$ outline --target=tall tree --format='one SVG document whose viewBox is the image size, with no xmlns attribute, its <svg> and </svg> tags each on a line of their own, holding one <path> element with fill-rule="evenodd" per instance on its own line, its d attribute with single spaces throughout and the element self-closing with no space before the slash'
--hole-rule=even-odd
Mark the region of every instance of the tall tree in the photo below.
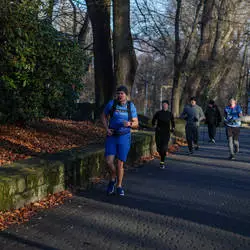
<svg viewBox="0 0 250 250">
<path fill-rule="evenodd" d="M 176 116 L 178 115 L 180 98 L 181 96 L 180 88 L 181 72 L 181 67 L 180 63 L 181 59 L 181 53 L 180 34 L 180 27 L 179 29 L 180 22 L 181 8 L 182 0 L 177 0 L 177 4 L 175 20 L 175 46 L 174 65 L 174 74 L 173 83 L 172 94 L 171 107 L 173 115 Z"/>
<path fill-rule="evenodd" d="M 78 42 L 81 48 L 84 49 L 85 49 L 87 40 L 87 35 L 89 31 L 89 18 L 88 13 L 86 13 L 83 25 L 82 26 L 78 35 Z"/>
<path fill-rule="evenodd" d="M 117 0 L 113 0 L 113 18 L 114 28 L 113 37 L 114 59 L 114 71 L 115 81 L 116 85 L 125 85 L 129 88 L 130 92 L 134 81 L 137 65 L 136 55 L 134 51 L 130 25 L 130 0 L 122 0 L 124 1 Z"/>
<path fill-rule="evenodd" d="M 86 0 L 88 12 L 89 17 L 91 21 L 93 33 L 93 44 L 94 56 L 95 78 L 95 93 L 96 113 L 96 117 L 98 117 L 102 108 L 113 96 L 114 91 L 115 87 L 113 75 L 111 44 L 110 19 L 111 0 Z"/>
<path fill-rule="evenodd" d="M 243 55 L 244 45 L 247 40 L 245 36 L 247 24 L 247 17 L 249 20 L 249 1 L 243 0 L 171 0 L 166 3 L 158 2 L 157 7 L 161 4 L 161 9 L 155 8 L 156 4 L 149 0 L 135 0 L 137 11 L 134 11 L 136 47 L 142 53 L 149 53 L 157 55 L 155 58 L 166 57 L 168 63 L 173 65 L 173 71 L 167 77 L 164 84 L 170 83 L 169 78 L 173 77 L 174 81 L 172 95 L 173 98 L 172 103 L 173 113 L 178 116 L 179 109 L 185 104 L 188 98 L 192 95 L 196 95 L 200 100 L 204 102 L 209 98 L 225 98 L 236 90 L 238 79 L 238 74 L 240 74 L 240 62 Z"/>
<path fill-rule="evenodd" d="M 48 0 L 48 11 L 47 12 L 48 18 L 50 22 L 51 23 L 52 23 L 53 15 L 54 6 L 56 1 L 57 0 Z"/>
<path fill-rule="evenodd" d="M 207 98 L 211 98 L 210 94 L 210 90 L 221 84 L 223 84 L 228 74 L 229 74 L 234 63 L 234 59 L 238 56 L 245 43 L 244 35 L 246 26 L 247 15 L 242 12 L 240 4 L 245 2 L 240 0 L 223 0 L 219 1 L 215 0 L 205 0 L 203 10 L 201 21 L 201 25 L 200 42 L 197 53 L 193 63 L 193 67 L 191 70 L 189 78 L 185 85 L 185 91 L 182 99 L 183 103 L 191 96 L 196 95 L 199 97 L 201 102 L 206 100 Z M 242 17 L 240 20 L 236 17 L 241 13 Z"/>
<path fill-rule="evenodd" d="M 240 67 L 239 77 L 237 93 L 236 95 L 237 99 L 241 99 L 241 98 L 244 94 L 243 90 L 245 86 L 246 80 L 248 75 L 247 71 L 249 71 L 249 69 L 247 67 L 247 59 L 248 43 L 246 43 L 245 46 L 243 54 L 242 61 Z"/>
<path fill-rule="evenodd" d="M 73 39 L 76 40 L 77 38 L 76 30 L 77 28 L 77 9 L 73 1 L 74 0 L 69 0 L 70 3 L 73 10 L 73 25 L 72 29 Z"/>
<path fill-rule="evenodd" d="M 196 95 L 200 82 L 203 76 L 203 80 L 202 84 L 208 84 L 209 79 L 206 74 L 210 73 L 209 72 L 209 65 L 208 61 L 210 57 L 211 39 L 212 39 L 211 34 L 213 31 L 212 25 L 213 23 L 212 13 L 215 6 L 215 0 L 206 0 L 208 1 L 204 1 L 203 14 L 202 13 L 201 26 L 201 32 L 200 43 L 197 54 L 192 71 L 193 71 L 192 75 L 189 79 L 188 83 L 186 85 L 186 92 L 185 90 L 184 95 L 185 97 L 184 102 L 191 96 L 192 96 Z"/>
<path fill-rule="evenodd" d="M 181 16 L 182 0 L 177 0 L 177 3 L 175 19 L 175 44 L 174 67 L 174 74 L 173 81 L 172 96 L 171 101 L 172 112 L 175 117 L 179 116 L 181 96 L 182 96 L 182 92 L 181 79 L 182 73 L 185 69 L 189 55 L 190 55 L 191 46 L 195 35 L 199 18 L 200 12 L 201 9 L 203 4 L 203 0 L 199 0 L 199 2 L 197 5 L 195 14 L 190 33 L 189 33 L 187 41 L 185 46 L 184 47 L 184 52 L 182 52 L 181 47 L 180 28 L 181 20 Z"/>
</svg>

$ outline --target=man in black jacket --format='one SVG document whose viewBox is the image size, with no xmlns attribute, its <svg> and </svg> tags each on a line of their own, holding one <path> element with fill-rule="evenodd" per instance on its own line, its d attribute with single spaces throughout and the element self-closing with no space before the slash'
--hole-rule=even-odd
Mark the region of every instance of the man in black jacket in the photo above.
<svg viewBox="0 0 250 250">
<path fill-rule="evenodd" d="M 152 120 L 152 124 L 154 127 L 157 121 L 157 123 L 155 131 L 155 135 L 157 150 L 160 155 L 161 159 L 160 164 L 160 168 L 164 169 L 165 167 L 165 159 L 168 148 L 168 145 L 170 137 L 170 132 L 174 132 L 175 126 L 174 118 L 172 113 L 168 110 L 169 103 L 167 100 L 163 100 L 165 101 L 162 101 L 162 110 L 156 112 Z M 170 127 L 170 122 L 171 124 L 171 130 Z"/>
<path fill-rule="evenodd" d="M 221 121 L 221 115 L 219 110 L 217 106 L 214 101 L 215 100 L 210 100 L 208 104 L 208 106 L 205 113 L 206 121 L 206 122 L 208 126 L 208 130 L 209 138 L 210 138 L 209 142 L 215 143 L 216 127 L 218 127 Z"/>
</svg>

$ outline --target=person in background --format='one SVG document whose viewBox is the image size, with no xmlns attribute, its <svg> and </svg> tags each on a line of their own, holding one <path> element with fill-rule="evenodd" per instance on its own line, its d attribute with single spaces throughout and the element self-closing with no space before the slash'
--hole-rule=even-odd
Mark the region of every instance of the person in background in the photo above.
<svg viewBox="0 0 250 250">
<path fill-rule="evenodd" d="M 235 160 L 235 154 L 239 152 L 239 138 L 241 122 L 240 117 L 242 117 L 242 110 L 239 104 L 238 106 L 235 98 L 230 98 L 229 101 L 229 105 L 225 107 L 224 112 L 224 121 L 226 129 L 226 133 L 228 141 L 229 151 L 229 159 L 231 160 Z"/>
<path fill-rule="evenodd" d="M 124 189 L 123 190 L 122 184 L 124 173 L 124 162 L 126 162 L 127 156 L 130 149 L 131 141 L 131 128 L 138 128 L 138 121 L 136 107 L 132 102 L 127 99 L 128 94 L 128 90 L 125 86 L 121 86 L 117 88 L 116 95 L 116 99 L 111 101 L 106 105 L 102 114 L 101 119 L 106 130 L 107 134 L 105 145 L 105 155 L 108 166 L 110 170 L 110 180 L 107 189 L 107 194 L 111 195 L 115 193 L 115 185 L 116 187 L 116 191 L 119 196 L 125 196 Z M 117 168 L 115 167 L 114 162 L 115 156 L 117 159 Z"/>
<path fill-rule="evenodd" d="M 174 132 L 175 126 L 174 118 L 172 113 L 168 110 L 169 104 L 168 100 L 164 100 L 163 102 L 162 100 L 162 110 L 156 112 L 152 120 L 152 125 L 155 126 L 156 124 L 155 135 L 157 150 L 160 156 L 160 168 L 163 169 L 165 168 L 165 162 L 166 154 L 168 149 L 168 145 L 170 137 L 170 132 Z M 170 122 L 171 124 L 171 130 L 170 127 Z"/>
<path fill-rule="evenodd" d="M 191 97 L 190 100 L 190 104 L 186 105 L 180 117 L 181 119 L 185 119 L 186 120 L 186 124 L 185 129 L 187 142 L 188 144 L 189 154 L 193 154 L 193 142 L 194 144 L 195 150 L 199 150 L 198 138 L 199 140 L 199 130 L 200 122 L 205 119 L 205 116 L 203 111 L 201 107 L 196 104 L 196 97 Z"/>
<path fill-rule="evenodd" d="M 217 106 L 214 101 L 215 100 L 210 100 L 207 107 L 206 112 L 205 110 L 206 123 L 208 127 L 209 142 L 215 143 L 216 129 L 216 127 L 218 127 L 221 121 L 221 115 L 219 110 Z"/>
</svg>

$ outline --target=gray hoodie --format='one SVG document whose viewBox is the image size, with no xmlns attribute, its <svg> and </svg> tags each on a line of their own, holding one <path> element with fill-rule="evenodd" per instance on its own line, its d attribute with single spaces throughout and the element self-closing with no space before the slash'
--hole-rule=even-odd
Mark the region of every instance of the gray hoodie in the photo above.
<svg viewBox="0 0 250 250">
<path fill-rule="evenodd" d="M 197 105 L 192 106 L 191 104 L 185 106 L 183 111 L 180 117 L 181 118 L 186 120 L 188 126 L 199 126 L 201 121 L 205 119 L 205 116 L 201 107 Z"/>
</svg>

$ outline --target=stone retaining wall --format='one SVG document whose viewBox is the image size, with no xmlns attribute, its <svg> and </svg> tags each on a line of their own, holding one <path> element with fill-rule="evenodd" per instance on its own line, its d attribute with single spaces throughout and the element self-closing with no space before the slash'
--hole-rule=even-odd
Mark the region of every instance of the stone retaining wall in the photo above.
<svg viewBox="0 0 250 250">
<path fill-rule="evenodd" d="M 106 172 L 106 165 L 104 157 L 104 148 L 100 145 L 91 145 L 86 148 L 80 148 L 69 150 L 51 155 L 44 155 L 40 157 L 32 158 L 25 160 L 19 161 L 7 166 L 2 166 L 0 169 L 0 210 L 5 210 L 22 207 L 24 205 L 36 201 L 45 197 L 49 194 L 55 193 L 66 189 L 71 186 L 75 187 L 86 188 L 89 183 L 89 179 L 93 177 L 104 176 Z M 132 134 L 132 144 L 128 159 L 128 163 L 135 162 L 144 156 L 148 156 L 155 152 L 155 146 L 154 133 L 150 132 L 138 132 Z"/>
</svg>

